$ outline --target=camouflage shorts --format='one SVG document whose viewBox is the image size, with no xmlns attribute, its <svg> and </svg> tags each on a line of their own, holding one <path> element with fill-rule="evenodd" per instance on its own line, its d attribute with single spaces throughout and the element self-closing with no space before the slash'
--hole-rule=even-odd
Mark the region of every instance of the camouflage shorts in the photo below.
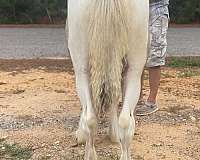
<svg viewBox="0 0 200 160">
<path fill-rule="evenodd" d="M 167 48 L 167 34 L 169 18 L 167 10 L 166 9 L 166 13 L 164 12 L 160 14 L 156 15 L 156 13 L 155 12 L 151 12 L 151 8 L 150 10 L 150 14 L 149 29 L 149 43 L 148 56 L 147 60 L 146 67 L 152 67 L 161 66 L 165 65 L 166 52 Z"/>
</svg>

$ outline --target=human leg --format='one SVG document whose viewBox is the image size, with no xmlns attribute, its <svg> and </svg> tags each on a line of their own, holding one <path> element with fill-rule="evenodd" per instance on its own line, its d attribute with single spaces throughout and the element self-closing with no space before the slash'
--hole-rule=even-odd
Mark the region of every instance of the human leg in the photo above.
<svg viewBox="0 0 200 160">
<path fill-rule="evenodd" d="M 136 110 L 136 115 L 147 115 L 153 113 L 158 110 L 156 100 L 159 87 L 161 74 L 161 66 L 165 65 L 165 61 L 167 45 L 167 40 L 166 35 L 167 37 L 168 21 L 168 17 L 165 15 L 163 15 L 159 17 L 155 20 L 156 21 L 150 20 L 151 24 L 149 27 L 150 36 L 150 41 L 149 52 L 147 61 L 146 66 L 149 72 L 149 78 L 150 92 L 148 97 L 145 103 L 143 104 L 139 104 Z M 142 95 L 142 90 L 141 93 Z"/>
</svg>

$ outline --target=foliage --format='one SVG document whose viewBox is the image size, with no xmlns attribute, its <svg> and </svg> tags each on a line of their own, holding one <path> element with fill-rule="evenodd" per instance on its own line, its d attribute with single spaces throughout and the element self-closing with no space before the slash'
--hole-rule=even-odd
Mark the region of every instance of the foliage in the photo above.
<svg viewBox="0 0 200 160">
<path fill-rule="evenodd" d="M 21 23 L 19 24 L 34 23 L 55 23 L 59 22 L 63 23 L 65 20 L 66 15 L 67 17 L 67 0 L 0 0 L 0 24 Z M 170 12 L 171 22 L 176 23 L 200 23 L 200 0 L 170 0 Z"/>
<path fill-rule="evenodd" d="M 170 3 L 170 10 L 171 20 L 172 22 L 181 23 L 189 23 L 194 22 L 199 23 L 200 21 L 200 0 L 171 0 Z"/>
<path fill-rule="evenodd" d="M 11 23 L 36 23 L 41 19 L 48 19 L 48 23 L 53 23 L 56 18 L 62 19 L 66 19 L 65 18 L 67 12 L 66 7 L 67 0 L 1 0 L 0 3 L 0 23 L 6 23 L 4 24 Z"/>
</svg>

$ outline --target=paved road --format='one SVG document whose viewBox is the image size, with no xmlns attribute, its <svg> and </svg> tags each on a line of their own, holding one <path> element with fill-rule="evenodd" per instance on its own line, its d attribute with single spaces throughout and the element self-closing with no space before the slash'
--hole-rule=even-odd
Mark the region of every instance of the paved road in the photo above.
<svg viewBox="0 0 200 160">
<path fill-rule="evenodd" d="M 54 57 L 65 57 L 68 55 L 67 53 L 65 41 L 65 34 L 64 29 L 60 28 L 0 28 L 0 58 L 31 58 Z M 178 56 L 200 56 L 200 28 L 170 28 L 168 34 L 168 45 L 169 43 L 168 52 L 169 55 Z"/>
<path fill-rule="evenodd" d="M 65 41 L 65 34 L 64 29 L 60 28 L 0 28 L 0 58 L 30 58 L 51 57 L 63 57 L 67 56 L 66 46 Z"/>
<path fill-rule="evenodd" d="M 168 54 L 171 56 L 200 56 L 200 28 L 170 28 L 168 32 Z"/>
</svg>

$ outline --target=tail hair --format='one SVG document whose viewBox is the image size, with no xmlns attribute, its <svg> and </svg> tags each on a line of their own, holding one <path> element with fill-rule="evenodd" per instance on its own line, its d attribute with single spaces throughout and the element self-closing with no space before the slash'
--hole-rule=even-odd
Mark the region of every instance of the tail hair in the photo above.
<svg viewBox="0 0 200 160">
<path fill-rule="evenodd" d="M 129 2 L 131 0 L 90 0 L 89 4 L 87 8 L 87 23 L 88 39 L 89 57 L 90 77 L 90 81 L 92 96 L 93 105 L 98 113 L 105 112 L 106 108 L 107 108 L 119 101 L 122 92 L 121 85 L 123 65 L 123 61 L 129 49 L 128 45 L 129 25 L 129 15 L 130 11 Z"/>
</svg>

